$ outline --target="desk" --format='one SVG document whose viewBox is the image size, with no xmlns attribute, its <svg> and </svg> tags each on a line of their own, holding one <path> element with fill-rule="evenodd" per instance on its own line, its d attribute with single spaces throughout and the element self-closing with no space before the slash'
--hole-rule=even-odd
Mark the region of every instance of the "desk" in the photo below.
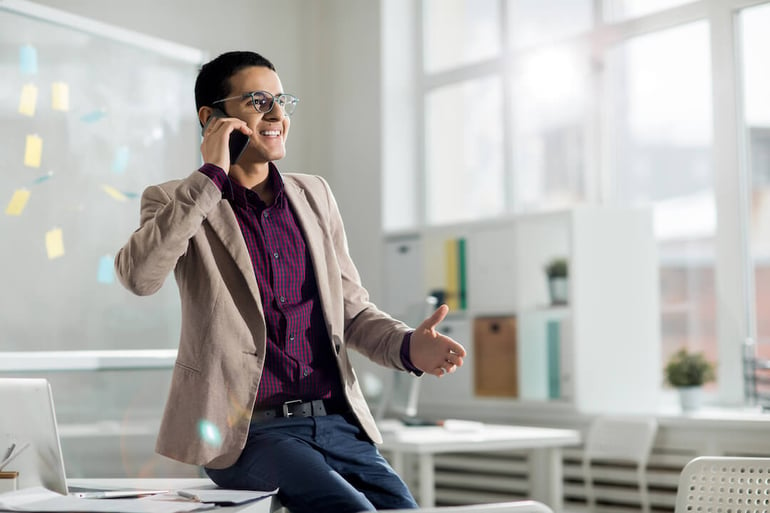
<svg viewBox="0 0 770 513">
<path fill-rule="evenodd" d="M 578 431 L 535 427 L 495 425 L 485 424 L 474 430 L 450 430 L 437 426 L 402 427 L 383 432 L 384 443 L 379 448 L 392 454 L 391 463 L 395 471 L 402 476 L 405 469 L 405 455 L 416 455 L 419 459 L 419 502 L 421 507 L 433 507 L 435 503 L 435 480 L 434 455 L 441 453 L 476 452 L 507 450 L 531 450 L 529 469 L 531 498 L 546 504 L 558 513 L 563 507 L 561 447 L 580 444 L 580 435 Z M 533 476 L 544 476 L 546 479 L 533 479 Z"/>
<path fill-rule="evenodd" d="M 209 478 L 79 478 L 67 480 L 68 485 L 86 487 L 123 488 L 174 490 L 214 485 Z M 279 512 L 280 505 L 274 496 L 237 506 L 217 507 L 216 510 L 225 513 L 266 513 Z"/>
</svg>

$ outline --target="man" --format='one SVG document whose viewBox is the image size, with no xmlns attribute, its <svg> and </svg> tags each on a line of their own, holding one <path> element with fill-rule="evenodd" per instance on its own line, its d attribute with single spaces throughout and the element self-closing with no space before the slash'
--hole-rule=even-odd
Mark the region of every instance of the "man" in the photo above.
<svg viewBox="0 0 770 513">
<path fill-rule="evenodd" d="M 142 198 L 140 226 L 116 255 L 116 270 L 122 284 L 139 296 L 156 292 L 173 269 L 181 296 L 182 326 L 178 355 L 156 448 L 159 453 L 180 461 L 204 466 L 208 475 L 223 488 L 280 489 L 279 498 L 293 513 L 344 512 L 417 507 L 406 486 L 383 459 L 374 444 L 382 441 L 348 358 L 348 348 L 355 349 L 381 365 L 418 374 L 426 372 L 440 377 L 461 367 L 466 352 L 460 344 L 434 330 L 449 309 L 443 304 L 415 330 L 381 312 L 369 299 L 349 254 L 342 221 L 328 184 L 318 176 L 280 173 L 273 162 L 285 157 L 285 144 L 297 98 L 285 93 L 272 63 L 253 52 L 228 52 L 201 67 L 195 88 L 199 121 L 205 126 L 201 148 L 204 165 L 186 178 L 146 188 Z M 237 162 L 231 163 L 227 144 L 235 130 L 247 135 L 250 143 Z"/>
</svg>

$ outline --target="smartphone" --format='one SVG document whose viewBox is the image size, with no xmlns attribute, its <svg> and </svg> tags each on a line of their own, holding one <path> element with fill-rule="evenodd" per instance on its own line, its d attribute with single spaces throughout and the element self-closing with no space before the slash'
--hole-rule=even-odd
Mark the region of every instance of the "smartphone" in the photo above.
<svg viewBox="0 0 770 513">
<path fill-rule="evenodd" d="M 236 163 L 249 144 L 249 136 L 243 133 L 239 130 L 233 130 L 230 135 L 229 148 L 230 164 L 232 165 Z M 202 130 L 204 134 L 210 122 L 215 118 L 222 118 L 229 117 L 219 109 L 213 109 L 212 114 L 207 121 Z"/>
</svg>

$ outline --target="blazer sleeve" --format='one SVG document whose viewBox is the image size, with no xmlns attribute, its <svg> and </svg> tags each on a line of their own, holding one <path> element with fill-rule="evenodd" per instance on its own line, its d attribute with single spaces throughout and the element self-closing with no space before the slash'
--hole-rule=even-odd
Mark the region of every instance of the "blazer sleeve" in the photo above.
<svg viewBox="0 0 770 513">
<path fill-rule="evenodd" d="M 131 235 L 128 241 L 118 252 L 115 258 L 115 269 L 120 282 L 129 290 L 138 295 L 150 295 L 160 289 L 169 273 L 173 270 L 178 260 L 187 250 L 188 242 L 199 229 L 204 219 L 222 198 L 222 193 L 210 179 L 202 173 L 195 171 L 186 179 L 148 187 L 143 193 L 141 201 L 140 227 Z"/>
<path fill-rule="evenodd" d="M 344 225 L 337 203 L 327 182 L 318 176 L 323 185 L 327 200 L 328 214 L 328 227 L 341 275 L 344 306 L 344 332 L 346 344 L 378 364 L 401 370 L 406 370 L 401 360 L 400 353 L 405 334 L 412 330 L 409 326 L 382 311 L 370 300 L 368 292 L 363 286 L 357 269 L 350 255 Z"/>
</svg>

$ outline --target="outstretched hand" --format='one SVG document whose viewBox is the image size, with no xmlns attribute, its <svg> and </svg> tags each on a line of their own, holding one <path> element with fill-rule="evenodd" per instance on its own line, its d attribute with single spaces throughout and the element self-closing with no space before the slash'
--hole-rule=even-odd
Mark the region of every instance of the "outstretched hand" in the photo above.
<svg viewBox="0 0 770 513">
<path fill-rule="evenodd" d="M 410 358 L 413 365 L 424 372 L 440 377 L 446 374 L 455 372 L 463 363 L 466 352 L 462 345 L 450 338 L 437 332 L 435 328 L 446 316 L 449 310 L 448 305 L 442 305 L 420 324 L 411 336 L 410 349 Z"/>
</svg>

